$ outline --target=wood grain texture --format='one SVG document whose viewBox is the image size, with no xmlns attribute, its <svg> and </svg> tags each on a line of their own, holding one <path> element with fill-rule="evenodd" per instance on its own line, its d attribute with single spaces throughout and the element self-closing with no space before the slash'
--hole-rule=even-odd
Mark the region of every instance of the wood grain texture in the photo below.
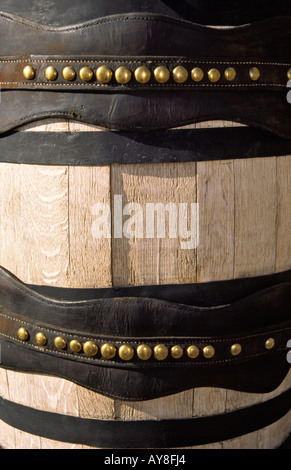
<svg viewBox="0 0 291 470">
<path fill-rule="evenodd" d="M 114 165 L 110 167 L 54 167 L 0 164 L 0 233 L 2 242 L 0 246 L 0 264 L 11 270 L 25 282 L 72 287 L 105 287 L 113 285 L 131 285 L 202 282 L 272 273 L 291 268 L 291 204 L 289 186 L 291 175 L 291 157 L 275 157 L 266 159 L 147 165 Z M 222 389 L 206 388 L 191 390 L 168 397 L 139 403 L 112 400 L 61 379 L 8 372 L 0 370 L 0 394 L 11 400 L 50 411 L 98 419 L 154 419 L 204 416 L 244 407 L 267 399 L 268 395 L 240 393 Z M 114 198 L 121 195 L 123 207 L 131 203 L 139 204 L 143 209 L 147 203 L 199 203 L 199 244 L 197 249 L 181 250 L 182 237 L 170 238 L 168 226 L 164 239 L 140 237 L 112 237 L 98 239 L 92 235 L 92 225 L 97 216 L 96 203 L 111 204 L 111 221 L 114 222 Z M 290 426 L 287 416 L 271 427 L 234 440 L 208 445 L 201 448 L 271 448 L 278 445 L 287 437 Z M 87 448 L 48 440 L 17 431 L 0 422 L 0 444 L 8 448 Z M 98 128 L 75 123 L 46 121 L 39 126 L 26 126 L 27 131 L 85 130 L 98 131 Z M 134 213 L 134 205 L 129 212 L 122 215 L 122 227 Z M 210 122 L 207 127 L 230 125 L 224 122 Z M 133 223 L 127 230 L 135 231 L 137 226 Z M 290 382 L 290 376 L 282 387 Z M 271 395 L 280 393 L 280 388 Z"/>
</svg>

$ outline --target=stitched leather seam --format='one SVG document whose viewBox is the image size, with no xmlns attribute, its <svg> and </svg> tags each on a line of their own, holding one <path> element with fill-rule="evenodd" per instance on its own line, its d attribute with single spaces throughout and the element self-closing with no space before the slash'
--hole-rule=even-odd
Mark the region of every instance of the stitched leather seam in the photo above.
<svg viewBox="0 0 291 470">
<path fill-rule="evenodd" d="M 152 87 L 167 88 L 171 87 L 188 88 L 208 87 L 211 88 L 221 88 L 258 87 L 275 87 L 286 88 L 286 85 L 280 84 L 265 83 L 247 84 L 190 84 L 187 85 L 183 84 L 152 84 L 140 85 L 136 84 L 132 85 L 129 84 L 120 86 L 120 85 L 111 86 L 107 84 L 98 84 L 82 83 L 78 84 L 74 83 L 62 83 L 58 84 L 50 83 L 39 83 L 15 82 L 0 82 L 0 85 L 24 85 L 30 87 L 44 86 L 45 87 L 88 87 L 97 88 L 104 87 L 108 89 L 111 88 L 115 88 L 119 87 L 124 89 L 133 88 L 140 88 L 144 89 L 148 87 Z"/>
<path fill-rule="evenodd" d="M 64 33 L 87 29 L 96 26 L 120 22 L 133 21 L 146 21 L 158 23 L 165 23 L 169 25 L 173 24 L 177 26 L 181 26 L 186 29 L 203 31 L 207 31 L 215 36 L 220 36 L 222 30 L 225 34 L 227 30 L 211 28 L 184 20 L 180 20 L 159 15 L 157 17 L 141 16 L 134 16 L 130 17 L 126 16 L 113 19 L 104 19 L 106 17 L 78 25 L 63 27 L 53 27 L 44 25 L 34 22 L 28 20 L 22 21 L 12 15 L 1 12 L 0 16 L 8 21 L 15 22 L 33 29 L 39 29 L 48 32 L 55 32 Z M 256 28 L 256 31 L 265 30 L 267 24 L 269 33 L 274 29 L 278 29 L 278 26 L 270 27 L 270 20 L 266 20 L 256 24 L 244 25 L 232 28 L 229 30 L 239 31 L 242 35 Z M 285 19 L 284 24 L 287 23 Z"/>
<path fill-rule="evenodd" d="M 167 340 L 167 338 L 173 338 L 173 336 L 151 337 L 150 338 L 146 337 L 139 340 L 132 340 L 131 337 L 125 337 L 124 340 L 119 341 L 111 340 L 117 344 L 123 344 L 127 341 L 133 344 L 143 344 L 144 340 L 145 341 L 153 342 L 152 341 L 158 342 L 164 340 L 168 343 L 174 345 L 178 342 L 185 344 L 190 344 L 195 339 L 196 342 L 203 343 L 220 343 L 240 341 L 248 339 L 258 338 L 264 336 L 276 333 L 291 331 L 291 327 L 289 328 L 283 328 L 272 330 L 272 329 L 265 332 L 250 335 L 220 339 L 207 338 L 207 339 L 194 338 L 191 340 L 189 337 L 177 337 L 177 339 Z M 78 338 L 86 340 L 105 341 L 106 337 L 104 340 L 102 334 L 100 338 L 95 339 L 95 338 L 79 335 L 78 332 L 67 333 L 66 331 L 60 333 L 60 330 L 50 329 L 49 327 L 45 326 L 34 325 L 25 321 L 20 320 L 12 316 L 6 315 L 0 312 L 0 316 L 9 320 L 17 323 L 23 325 L 30 327 L 38 328 L 43 331 L 52 333 L 57 335 L 62 334 L 71 338 Z M 18 340 L 12 336 L 6 336 L 10 338 Z M 28 343 L 21 341 L 25 345 Z M 103 335 L 107 337 L 111 335 L 109 335 Z"/>
<path fill-rule="evenodd" d="M 165 59 L 162 57 L 156 57 L 154 56 L 150 58 L 145 57 L 144 60 L 130 60 L 126 59 L 122 60 L 100 59 L 101 60 L 87 58 L 87 60 L 58 59 L 54 59 L 52 55 L 52 58 L 48 57 L 44 60 L 31 58 L 29 59 L 18 59 L 4 60 L 0 59 L 0 63 L 47 63 L 45 64 L 54 63 L 95 63 L 119 63 L 142 64 L 147 63 L 154 60 L 161 62 L 161 63 L 176 64 L 177 61 L 182 64 L 193 64 L 194 67 L 196 63 L 197 64 L 201 64 L 214 65 L 218 64 L 223 65 L 264 65 L 288 67 L 291 66 L 291 63 L 277 62 L 261 62 L 260 60 L 256 61 L 219 61 L 215 59 L 211 61 L 199 60 L 194 61 L 194 60 L 185 59 L 182 57 L 174 57 L 170 59 Z"/>
<path fill-rule="evenodd" d="M 139 362 L 123 361 L 117 364 L 116 361 L 108 361 L 102 358 L 102 359 L 91 358 L 86 356 L 80 356 L 59 350 L 58 351 L 50 349 L 47 347 L 40 347 L 33 344 L 27 344 L 24 342 L 3 333 L 0 333 L 0 337 L 2 336 L 30 349 L 35 349 L 43 353 L 49 353 L 50 355 L 57 356 L 61 355 L 69 358 L 73 358 L 77 362 L 85 362 L 89 361 L 95 363 L 98 367 L 104 364 L 111 366 L 121 365 L 121 367 L 128 366 L 133 370 L 137 365 L 153 367 L 161 367 L 167 365 L 177 365 L 181 366 L 190 365 L 209 365 L 238 362 L 244 362 L 251 359 L 279 354 L 288 350 L 288 348 L 279 348 L 274 351 L 264 352 L 254 354 L 242 357 L 232 357 L 228 359 L 219 360 L 207 359 L 203 362 L 194 360 L 186 362 L 170 362 L 166 361 L 146 362 L 140 360 Z"/>
</svg>

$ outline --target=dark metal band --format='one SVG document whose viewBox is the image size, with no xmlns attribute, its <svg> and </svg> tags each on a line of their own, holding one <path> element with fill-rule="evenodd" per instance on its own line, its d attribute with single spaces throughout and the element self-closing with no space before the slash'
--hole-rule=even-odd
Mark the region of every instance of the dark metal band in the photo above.
<svg viewBox="0 0 291 470">
<path fill-rule="evenodd" d="M 171 287 L 161 289 L 161 298 L 138 296 L 112 297 L 113 292 L 100 292 L 99 298 L 75 301 L 79 294 L 73 294 L 70 302 L 42 295 L 25 285 L 2 269 L 0 273 L 0 306 L 1 367 L 59 376 L 111 397 L 132 400 L 145 400 L 167 395 L 194 387 L 213 386 L 257 393 L 265 393 L 275 389 L 288 373 L 290 366 L 286 360 L 287 342 L 291 335 L 290 312 L 290 282 L 275 284 L 248 295 L 243 295 L 249 287 L 238 280 L 237 299 L 229 303 L 220 305 L 196 306 L 194 291 L 199 292 L 199 286 L 181 286 L 181 290 L 167 294 Z M 173 296 L 182 294 L 183 290 L 189 292 L 183 303 L 175 302 Z M 205 285 L 197 297 L 197 303 L 207 292 Z M 219 288 L 219 283 L 211 288 L 209 294 Z M 272 281 L 268 279 L 259 281 L 267 285 Z M 234 296 L 233 288 L 230 284 L 230 296 Z M 156 293 L 158 297 L 157 287 L 153 287 L 152 294 Z"/>
<path fill-rule="evenodd" d="M 82 0 L 82 8 L 78 0 L 48 0 L 31 0 L 27 2 L 23 0 L 1 0 L 1 9 L 9 13 L 17 14 L 25 18 L 41 23 L 59 26 L 64 26 L 82 21 L 88 21 L 94 18 L 117 14 L 125 14 L 135 11 L 143 13 L 150 12 L 184 19 L 206 25 L 238 25 L 255 22 L 263 19 L 278 16 L 291 16 L 291 8 L 288 0 L 265 0 L 259 4 L 250 0 L 244 0 L 243 4 L 237 0 L 220 0 L 218 9 L 216 0 L 175 0 L 138 0 L 113 0 L 109 2 L 105 0 Z"/>
<path fill-rule="evenodd" d="M 90 132 L 13 132 L 3 136 L 0 140 L 0 162 L 48 165 L 93 166 L 97 165 L 178 162 L 193 162 L 234 159 L 243 159 L 291 155 L 291 143 L 289 139 L 283 139 L 261 130 L 244 127 L 234 127 L 230 128 L 191 129 L 160 131 L 148 133 L 114 132 L 104 131 Z"/>
<path fill-rule="evenodd" d="M 276 422 L 283 417 L 290 411 L 291 395 L 291 388 L 280 395 L 267 401 L 231 412 L 207 417 L 184 419 L 133 421 L 87 419 L 38 410 L 0 398 L 0 419 L 16 429 L 45 438 L 68 443 L 79 444 L 101 448 L 130 449 L 171 448 L 196 446 L 218 442 L 239 437 L 249 433 L 257 431 Z"/>
<path fill-rule="evenodd" d="M 3 90 L 1 101 L 4 112 L 0 114 L 0 132 L 6 132 L 23 124 L 45 118 L 60 117 L 97 125 L 116 130 L 139 131 L 166 129 L 203 121 L 219 119 L 235 121 L 263 129 L 285 138 L 290 138 L 290 106 L 287 100 L 287 82 L 291 74 L 291 17 L 272 18 L 256 24 L 246 25 L 237 28 L 215 29 L 161 15 L 132 13 L 125 15 L 114 15 L 71 26 L 59 28 L 39 24 L 2 12 L 0 16 L 0 85 Z M 99 77 L 98 70 L 102 67 L 107 69 Z M 96 42 L 98 46 L 98 58 L 96 54 Z M 256 47 L 256 53 L 254 58 L 254 43 Z"/>
</svg>

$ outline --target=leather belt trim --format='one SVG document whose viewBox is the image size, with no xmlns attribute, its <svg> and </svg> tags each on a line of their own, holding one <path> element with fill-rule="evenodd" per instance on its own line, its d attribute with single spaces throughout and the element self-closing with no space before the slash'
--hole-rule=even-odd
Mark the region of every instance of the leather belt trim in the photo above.
<svg viewBox="0 0 291 470">
<path fill-rule="evenodd" d="M 229 61 L 223 60 L 188 60 L 182 57 L 88 57 L 54 57 L 32 56 L 28 59 L 24 58 L 7 57 L 0 59 L 0 84 L 3 89 L 30 89 L 65 90 L 70 89 L 114 91 L 145 90 L 155 89 L 159 90 L 168 89 L 183 90 L 187 89 L 200 90 L 215 89 L 222 90 L 229 89 L 250 90 L 254 88 L 268 90 L 285 90 L 289 75 L 291 76 L 291 60 L 288 62 L 240 60 Z M 160 66 L 164 68 L 160 72 L 166 75 L 161 83 L 161 76 L 158 72 Z M 102 70 L 106 75 L 105 79 Z"/>
<path fill-rule="evenodd" d="M 290 367 L 286 357 L 288 341 L 291 335 L 290 312 L 290 282 L 277 284 L 225 305 L 201 307 L 145 297 L 118 297 L 76 301 L 61 301 L 41 295 L 18 280 L 2 269 L 0 273 L 0 311 L 1 367 L 60 376 L 86 387 L 112 397 L 128 400 L 143 400 L 167 395 L 198 386 L 218 386 L 237 390 L 264 393 L 275 389 L 285 377 Z"/>
<path fill-rule="evenodd" d="M 195 446 L 213 443 L 235 438 L 259 430 L 276 422 L 290 412 L 291 388 L 280 395 L 267 401 L 234 411 L 207 417 L 184 419 L 129 421 L 114 420 L 110 421 L 75 417 L 39 410 L 15 403 L 0 397 L 0 419 L 11 426 L 25 432 L 49 439 L 70 443 L 103 448 L 138 448 L 142 449 L 159 448 L 171 448 Z"/>
<path fill-rule="evenodd" d="M 166 129 L 209 120 L 229 120 L 260 128 L 285 138 L 291 138 L 289 112 L 290 105 L 287 101 L 287 83 L 291 73 L 291 18 L 277 17 L 254 24 L 222 29 L 207 27 L 161 15 L 132 13 L 125 15 L 114 15 L 71 26 L 60 28 L 39 24 L 2 12 L 0 16 L 0 51 L 1 67 L 0 80 L 3 91 L 1 97 L 2 107 L 6 111 L 0 115 L 0 132 L 6 132 L 23 124 L 41 119 L 58 117 L 75 120 L 116 130 L 139 131 Z M 96 75 L 101 65 L 106 67 L 106 71 Z"/>
<path fill-rule="evenodd" d="M 14 13 L 29 19 L 47 24 L 62 25 L 73 24 L 79 21 L 87 21 L 94 18 L 123 13 L 124 14 L 129 13 L 138 9 L 141 12 L 150 12 L 174 17 L 181 18 L 201 24 L 212 25 L 238 25 L 255 22 L 266 18 L 280 16 L 291 16 L 291 10 L 290 6 L 286 0 L 278 0 L 275 2 L 265 2 L 261 4 L 257 4 L 250 0 L 245 0 L 243 4 L 237 3 L 234 4 L 232 0 L 220 0 L 218 9 L 215 0 L 181 0 L 178 2 L 175 0 L 148 0 L 145 2 L 137 2 L 134 0 L 121 0 L 109 2 L 105 0 L 85 0 L 86 8 L 79 8 L 79 3 L 75 0 L 62 0 L 62 2 L 55 0 L 50 0 L 49 5 L 43 0 L 31 0 L 29 10 L 22 0 L 10 0 L 5 2 L 5 8 L 2 4 L 1 7 L 10 13 Z"/>
<path fill-rule="evenodd" d="M 95 132 L 12 132 L 0 138 L 0 162 L 45 165 L 63 165 L 67 166 L 125 164 L 176 162 L 193 162 L 219 160 L 285 156 L 291 154 L 291 144 L 289 139 L 283 139 L 269 133 L 255 129 L 244 127 L 230 128 L 192 129 L 172 130 L 147 133 L 128 133 L 103 131 Z"/>
</svg>

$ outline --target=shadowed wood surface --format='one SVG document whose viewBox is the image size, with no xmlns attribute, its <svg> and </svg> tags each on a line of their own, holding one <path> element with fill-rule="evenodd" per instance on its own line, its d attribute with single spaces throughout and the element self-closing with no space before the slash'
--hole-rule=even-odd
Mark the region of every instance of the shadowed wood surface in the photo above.
<svg viewBox="0 0 291 470">
<path fill-rule="evenodd" d="M 201 282 L 274 273 L 291 268 L 291 195 L 289 188 L 291 177 L 291 159 L 287 156 L 278 158 L 218 161 L 213 162 L 145 165 L 117 165 L 97 167 L 51 167 L 0 163 L 0 232 L 2 242 L 0 246 L 0 264 L 20 277 L 24 282 L 65 287 L 98 287 Z M 129 420 L 196 417 L 221 413 L 257 403 L 277 394 L 290 386 L 291 376 L 272 394 L 249 394 L 220 389 L 204 388 L 186 391 L 169 397 L 138 403 L 110 399 L 58 378 L 17 373 L 0 369 L 0 394 L 7 399 L 40 409 L 76 416 L 100 419 L 125 419 Z M 182 237 L 170 238 L 168 227 L 165 238 L 126 237 L 123 233 L 121 238 L 95 238 L 92 226 L 98 215 L 96 204 L 107 203 L 113 208 L 115 195 L 121 196 L 123 205 L 138 204 L 143 208 L 148 203 L 176 204 L 183 203 L 199 203 L 199 244 L 197 248 L 181 250 Z M 277 423 L 263 430 L 229 441 L 201 447 L 208 448 L 273 448 L 281 444 L 290 432 L 290 414 Z M 82 448 L 86 447 L 52 441 L 24 433 L 0 422 L 0 444 L 5 448 Z M 95 128 L 68 122 L 48 122 L 34 128 L 27 126 L 27 131 L 86 130 L 99 131 Z M 123 224 L 134 212 L 134 205 L 131 210 L 122 217 Z M 137 226 L 133 223 L 126 234 L 136 233 Z M 189 212 L 186 220 L 190 228 L 191 220 Z M 207 123 L 210 128 L 218 123 Z"/>
</svg>

